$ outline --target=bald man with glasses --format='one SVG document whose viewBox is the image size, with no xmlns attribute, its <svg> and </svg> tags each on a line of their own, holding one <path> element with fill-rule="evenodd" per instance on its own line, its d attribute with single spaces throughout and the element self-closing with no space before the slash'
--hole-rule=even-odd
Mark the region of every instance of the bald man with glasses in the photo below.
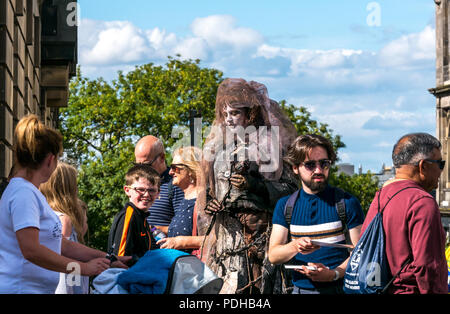
<svg viewBox="0 0 450 314">
<path fill-rule="evenodd" d="M 164 146 L 161 140 L 154 136 L 150 135 L 140 138 L 135 147 L 135 164 L 145 164 L 150 166 L 160 174 L 161 180 L 161 184 L 159 198 L 157 198 L 149 210 L 150 214 L 148 221 L 149 225 L 155 226 L 167 234 L 170 223 L 174 215 L 174 212 L 184 198 L 184 193 L 180 188 L 172 184 L 172 178 L 169 174 L 170 169 L 167 165 L 165 158 L 165 153 Z"/>
</svg>

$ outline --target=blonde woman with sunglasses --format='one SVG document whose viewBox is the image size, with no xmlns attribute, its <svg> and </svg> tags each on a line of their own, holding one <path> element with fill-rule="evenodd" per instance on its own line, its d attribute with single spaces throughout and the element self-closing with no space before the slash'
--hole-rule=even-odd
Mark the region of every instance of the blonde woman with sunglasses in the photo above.
<svg viewBox="0 0 450 314">
<path fill-rule="evenodd" d="M 176 210 L 168 229 L 168 237 L 157 242 L 161 248 L 168 248 L 182 250 L 191 253 L 201 247 L 204 237 L 197 235 L 197 221 L 198 215 L 197 208 L 203 206 L 205 202 L 205 181 L 203 172 L 201 166 L 201 158 L 202 154 L 201 150 L 195 147 L 183 147 L 178 149 L 174 152 L 169 174 L 172 176 L 174 185 L 179 187 L 184 193 L 184 198 Z"/>
</svg>

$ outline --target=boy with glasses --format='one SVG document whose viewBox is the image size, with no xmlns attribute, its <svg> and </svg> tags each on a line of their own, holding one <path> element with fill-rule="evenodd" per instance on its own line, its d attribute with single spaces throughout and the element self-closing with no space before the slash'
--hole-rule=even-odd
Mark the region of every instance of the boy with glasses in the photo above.
<svg viewBox="0 0 450 314">
<path fill-rule="evenodd" d="M 150 166 L 143 164 L 137 164 L 130 168 L 125 176 L 126 184 L 124 187 L 124 191 L 129 200 L 124 207 L 115 217 L 109 234 L 108 243 L 108 251 L 119 256 L 132 256 L 134 263 L 149 250 L 157 248 L 156 243 L 151 233 L 147 220 L 149 213 L 149 209 L 159 194 L 160 188 L 160 174 Z"/>
<path fill-rule="evenodd" d="M 346 243 L 345 226 L 349 231 L 349 236 L 352 246 L 356 244 L 359 238 L 359 233 L 364 217 L 359 201 L 353 196 L 342 191 L 342 196 L 345 206 L 345 217 L 342 222 L 336 206 L 337 198 L 336 188 L 328 185 L 329 169 L 337 158 L 330 141 L 320 135 L 301 135 L 290 146 L 285 160 L 291 165 L 294 172 L 300 178 L 302 187 L 293 206 L 290 221 L 286 217 L 285 207 L 290 196 L 283 197 L 277 203 L 273 217 L 273 227 L 270 239 L 269 250 L 269 260 L 274 264 L 288 263 L 296 268 L 293 274 L 294 293 L 307 294 L 329 294 L 342 293 L 342 281 L 348 260 L 349 253 L 346 248 L 335 247 Z M 321 246 L 314 244 L 314 240 L 327 244 Z"/>
</svg>

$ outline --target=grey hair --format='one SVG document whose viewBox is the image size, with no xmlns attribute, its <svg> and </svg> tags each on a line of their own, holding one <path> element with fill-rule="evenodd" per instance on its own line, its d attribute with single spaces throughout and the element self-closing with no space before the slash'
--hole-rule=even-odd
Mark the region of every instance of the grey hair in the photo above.
<svg viewBox="0 0 450 314">
<path fill-rule="evenodd" d="M 428 158 L 431 156 L 433 149 L 440 149 L 441 145 L 440 141 L 433 136 L 429 134 L 425 133 L 412 133 L 404 135 L 400 138 L 394 146 L 393 150 L 392 155 L 393 164 L 395 168 L 399 168 L 400 166 L 409 164 L 413 165 L 417 164 L 420 160 Z"/>
</svg>

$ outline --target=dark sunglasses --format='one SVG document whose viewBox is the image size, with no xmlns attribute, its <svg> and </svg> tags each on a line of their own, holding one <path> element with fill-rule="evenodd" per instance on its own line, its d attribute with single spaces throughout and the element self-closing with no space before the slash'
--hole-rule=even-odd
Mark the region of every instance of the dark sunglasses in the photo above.
<svg viewBox="0 0 450 314">
<path fill-rule="evenodd" d="M 430 162 L 433 163 L 437 163 L 440 169 L 443 170 L 445 166 L 446 161 L 441 159 L 439 160 L 428 159 L 424 159 L 424 161 Z"/>
<path fill-rule="evenodd" d="M 175 172 L 180 173 L 178 172 L 183 169 L 190 168 L 187 165 L 183 164 L 171 164 L 170 167 L 171 170 Z"/>
<path fill-rule="evenodd" d="M 302 163 L 302 165 L 304 165 L 306 169 L 310 171 L 314 171 L 317 167 L 318 165 L 322 170 L 326 170 L 330 168 L 332 162 L 331 161 L 331 160 L 326 159 L 322 159 L 322 160 L 315 161 L 317 160 L 312 160 L 305 162 Z"/>
<path fill-rule="evenodd" d="M 133 162 L 134 165 L 145 165 L 152 166 L 152 165 L 158 158 L 159 156 L 160 158 L 160 154 L 156 155 L 150 162 L 143 162 L 139 163 Z"/>
</svg>

